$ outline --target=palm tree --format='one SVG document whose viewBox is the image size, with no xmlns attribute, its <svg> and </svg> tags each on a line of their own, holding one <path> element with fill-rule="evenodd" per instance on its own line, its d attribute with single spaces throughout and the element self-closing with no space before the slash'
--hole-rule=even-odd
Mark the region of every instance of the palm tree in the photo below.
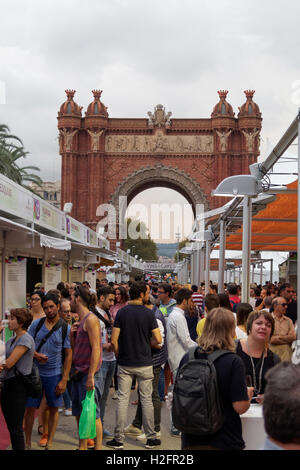
<svg viewBox="0 0 300 470">
<path fill-rule="evenodd" d="M 8 126 L 0 123 L 0 172 L 15 182 L 29 189 L 31 188 L 27 186 L 27 182 L 33 182 L 39 185 L 43 184 L 41 178 L 37 175 L 32 173 L 28 173 L 28 171 L 40 171 L 38 167 L 32 166 L 28 166 L 20 167 L 17 162 L 20 158 L 25 158 L 29 152 L 26 152 L 23 146 L 21 139 L 16 136 L 9 133 L 10 131 Z"/>
</svg>

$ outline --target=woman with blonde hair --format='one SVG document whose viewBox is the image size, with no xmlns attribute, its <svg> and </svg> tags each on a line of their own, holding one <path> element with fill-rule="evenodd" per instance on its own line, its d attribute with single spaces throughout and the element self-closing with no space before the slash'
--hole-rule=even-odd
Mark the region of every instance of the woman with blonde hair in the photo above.
<svg viewBox="0 0 300 470">
<path fill-rule="evenodd" d="M 244 413 L 248 410 L 253 394 L 253 386 L 247 389 L 245 371 L 244 365 L 241 359 L 235 352 L 235 344 L 234 340 L 235 332 L 235 320 L 232 311 L 219 307 L 213 309 L 208 313 L 202 334 L 198 341 L 199 347 L 195 351 L 195 358 L 206 358 L 209 354 L 219 350 L 223 350 L 227 352 L 214 360 L 214 366 L 216 370 L 219 393 L 220 399 L 223 407 L 224 421 L 223 425 L 215 434 L 202 436 L 182 433 L 182 449 L 187 450 L 242 450 L 245 446 L 242 435 L 242 429 L 240 415 Z M 189 361 L 189 354 L 187 353 L 182 360 L 180 366 Z"/>
</svg>

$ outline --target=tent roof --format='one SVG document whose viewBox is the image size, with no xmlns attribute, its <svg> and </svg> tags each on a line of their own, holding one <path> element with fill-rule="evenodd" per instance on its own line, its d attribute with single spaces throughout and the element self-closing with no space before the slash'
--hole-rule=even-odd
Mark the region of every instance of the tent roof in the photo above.
<svg viewBox="0 0 300 470">
<path fill-rule="evenodd" d="M 288 190 L 295 190 L 295 192 L 288 192 L 276 195 L 274 201 L 269 203 L 266 207 L 254 215 L 252 219 L 251 251 L 297 251 L 297 192 L 298 180 L 286 186 Z M 242 239 L 243 227 L 241 226 L 235 233 L 231 234 L 226 237 L 226 250 L 242 250 Z"/>
</svg>

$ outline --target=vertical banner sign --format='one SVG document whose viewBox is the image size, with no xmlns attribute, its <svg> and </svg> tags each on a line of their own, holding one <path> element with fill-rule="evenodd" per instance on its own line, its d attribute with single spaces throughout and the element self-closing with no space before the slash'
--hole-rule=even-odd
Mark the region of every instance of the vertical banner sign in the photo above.
<svg viewBox="0 0 300 470">
<path fill-rule="evenodd" d="M 83 270 L 83 268 L 75 267 L 71 267 L 70 270 L 70 282 L 82 282 Z"/>
<path fill-rule="evenodd" d="M 46 264 L 45 271 L 45 290 L 48 291 L 51 289 L 56 289 L 59 282 L 61 282 L 62 278 L 62 268 L 61 264 Z"/>
<path fill-rule="evenodd" d="M 91 289 L 96 290 L 96 272 L 95 270 L 93 271 L 86 271 L 85 274 L 85 280 L 88 281 L 91 287 Z"/>
<path fill-rule="evenodd" d="M 16 259 L 10 259 L 6 260 L 5 267 L 5 311 L 8 312 L 12 308 L 22 308 L 26 307 L 26 266 L 27 260 L 25 259 L 20 260 Z"/>
</svg>

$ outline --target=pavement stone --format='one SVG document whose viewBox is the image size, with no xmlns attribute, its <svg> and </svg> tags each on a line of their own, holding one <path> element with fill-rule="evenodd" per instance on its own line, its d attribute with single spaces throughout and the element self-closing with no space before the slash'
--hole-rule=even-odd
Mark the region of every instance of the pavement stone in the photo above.
<svg viewBox="0 0 300 470">
<path fill-rule="evenodd" d="M 53 450 L 76 450 L 78 447 L 78 438 L 77 427 L 75 417 L 71 416 L 65 416 L 64 413 L 60 413 L 59 420 L 53 444 Z M 165 403 L 162 401 L 161 430 L 161 445 L 154 450 L 181 450 L 181 437 L 170 435 L 170 412 L 167 408 Z M 112 396 L 115 390 L 111 387 L 107 401 L 105 417 L 105 428 L 113 433 L 115 421 L 115 413 L 117 400 L 113 400 Z M 148 451 L 144 446 L 147 441 L 137 441 L 132 437 L 126 436 L 124 444 L 124 450 L 132 451 L 137 450 L 139 451 L 144 450 Z M 127 424 L 131 423 L 135 415 L 136 409 L 136 405 L 132 405 L 131 402 L 137 400 L 137 392 L 133 390 L 130 398 L 127 419 Z M 45 450 L 38 445 L 41 436 L 37 433 L 38 421 L 36 418 L 33 430 L 32 439 L 32 450 Z M 105 446 L 106 439 L 103 439 L 103 451 L 118 452 L 117 450 L 113 450 Z"/>
</svg>

